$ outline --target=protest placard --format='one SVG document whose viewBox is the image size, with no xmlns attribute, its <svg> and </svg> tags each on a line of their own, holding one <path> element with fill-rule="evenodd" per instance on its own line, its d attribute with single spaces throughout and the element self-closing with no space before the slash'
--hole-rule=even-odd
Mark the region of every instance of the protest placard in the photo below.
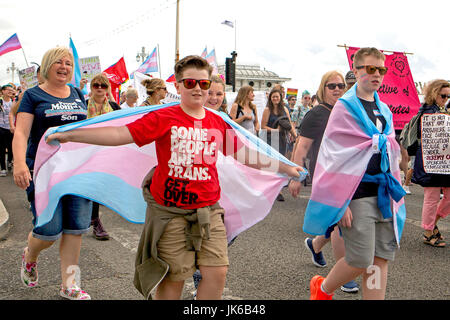
<svg viewBox="0 0 450 320">
<path fill-rule="evenodd" d="M 80 69 L 82 78 L 87 78 L 89 83 L 90 81 L 91 83 L 92 78 L 96 75 L 101 73 L 101 68 L 99 56 L 95 56 L 91 57 L 83 58 L 79 59 L 80 65 Z"/>
<path fill-rule="evenodd" d="M 31 88 L 37 85 L 38 83 L 37 75 L 36 75 L 34 65 L 30 67 L 22 70 L 19 70 L 19 78 L 21 86 L 24 86 L 23 90 Z"/>
<path fill-rule="evenodd" d="M 446 174 L 450 174 L 450 115 L 442 114 L 424 114 L 422 118 L 422 153 L 425 173 Z"/>
</svg>

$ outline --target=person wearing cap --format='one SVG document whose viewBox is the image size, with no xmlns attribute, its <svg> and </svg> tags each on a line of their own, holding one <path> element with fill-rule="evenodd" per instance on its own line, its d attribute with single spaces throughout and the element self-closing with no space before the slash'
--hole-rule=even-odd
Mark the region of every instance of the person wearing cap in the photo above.
<svg viewBox="0 0 450 320">
<path fill-rule="evenodd" d="M 311 98 L 310 93 L 306 90 L 305 89 L 302 93 L 301 104 L 298 105 L 292 113 L 292 121 L 295 125 L 297 132 L 299 132 L 299 128 L 302 121 L 307 112 L 311 109 Z"/>
<path fill-rule="evenodd" d="M 356 82 L 356 78 L 353 72 L 354 71 L 350 71 L 352 70 L 348 71 L 345 77 L 346 89 L 347 92 Z"/>
</svg>

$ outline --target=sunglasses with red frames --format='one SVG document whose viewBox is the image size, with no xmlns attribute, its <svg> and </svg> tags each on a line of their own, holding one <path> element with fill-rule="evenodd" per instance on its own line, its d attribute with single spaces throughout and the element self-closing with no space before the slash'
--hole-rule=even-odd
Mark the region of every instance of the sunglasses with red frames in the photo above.
<svg viewBox="0 0 450 320">
<path fill-rule="evenodd" d="M 105 84 L 96 83 L 92 84 L 92 87 L 95 89 L 100 89 L 98 88 L 107 89 L 108 87 L 108 85 L 106 84 Z"/>
<path fill-rule="evenodd" d="M 184 87 L 187 89 L 192 89 L 196 87 L 197 83 L 198 83 L 200 88 L 203 90 L 207 90 L 210 88 L 211 84 L 211 80 L 205 79 L 198 80 L 194 79 L 188 79 L 183 79 L 179 82 L 183 82 Z"/>
<path fill-rule="evenodd" d="M 367 65 L 365 66 L 357 66 L 356 69 L 360 69 L 365 68 L 366 72 L 369 74 L 373 74 L 378 70 L 380 75 L 382 76 L 386 74 L 388 70 L 388 68 L 386 67 L 379 67 L 371 65 Z"/>
<path fill-rule="evenodd" d="M 325 86 L 330 90 L 334 90 L 337 86 L 340 90 L 343 90 L 345 88 L 345 84 L 343 83 L 330 83 Z"/>
</svg>

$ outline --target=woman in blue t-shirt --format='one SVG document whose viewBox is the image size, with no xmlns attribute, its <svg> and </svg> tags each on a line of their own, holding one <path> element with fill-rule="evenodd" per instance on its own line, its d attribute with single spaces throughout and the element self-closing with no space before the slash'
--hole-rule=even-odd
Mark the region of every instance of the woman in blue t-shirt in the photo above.
<svg viewBox="0 0 450 320">
<path fill-rule="evenodd" d="M 66 85 L 72 80 L 74 60 L 73 56 L 68 48 L 58 47 L 45 52 L 41 66 L 41 76 L 45 79 L 44 83 L 28 90 L 24 94 L 17 113 L 16 128 L 13 141 L 14 167 L 14 180 L 16 184 L 27 192 L 34 218 L 32 223 L 35 224 L 36 216 L 34 193 L 34 184 L 32 180 L 32 174 L 39 141 L 48 128 L 86 119 L 87 112 L 84 97 L 79 89 Z M 60 295 L 70 300 L 83 300 L 90 299 L 89 295 L 78 287 L 71 279 L 77 279 L 73 275 L 73 267 L 78 265 L 79 256 L 81 247 L 81 235 L 89 230 L 91 218 L 92 206 L 91 201 L 75 196 L 67 195 L 61 198 L 51 221 L 40 227 L 35 227 L 28 237 L 28 245 L 24 250 L 22 257 L 21 272 L 21 281 L 28 287 L 33 287 L 37 285 L 38 279 L 37 265 L 38 257 L 42 250 L 48 248 L 61 237 L 60 248 L 61 271 L 62 281 Z"/>
</svg>

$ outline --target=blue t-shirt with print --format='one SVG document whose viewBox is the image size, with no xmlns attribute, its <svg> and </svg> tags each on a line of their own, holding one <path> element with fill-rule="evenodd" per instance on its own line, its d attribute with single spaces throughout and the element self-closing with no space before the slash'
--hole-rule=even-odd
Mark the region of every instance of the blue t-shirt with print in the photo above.
<svg viewBox="0 0 450 320">
<path fill-rule="evenodd" d="M 53 96 L 42 90 L 38 85 L 33 88 L 26 90 L 24 94 L 17 113 L 23 112 L 33 114 L 34 118 L 28 143 L 27 156 L 27 160 L 34 160 L 36 155 L 37 149 L 41 138 L 48 128 L 62 125 L 78 121 L 85 120 L 87 116 L 87 109 L 85 100 L 81 91 L 77 88 L 70 86 L 70 95 L 65 98 L 60 98 Z"/>
</svg>

